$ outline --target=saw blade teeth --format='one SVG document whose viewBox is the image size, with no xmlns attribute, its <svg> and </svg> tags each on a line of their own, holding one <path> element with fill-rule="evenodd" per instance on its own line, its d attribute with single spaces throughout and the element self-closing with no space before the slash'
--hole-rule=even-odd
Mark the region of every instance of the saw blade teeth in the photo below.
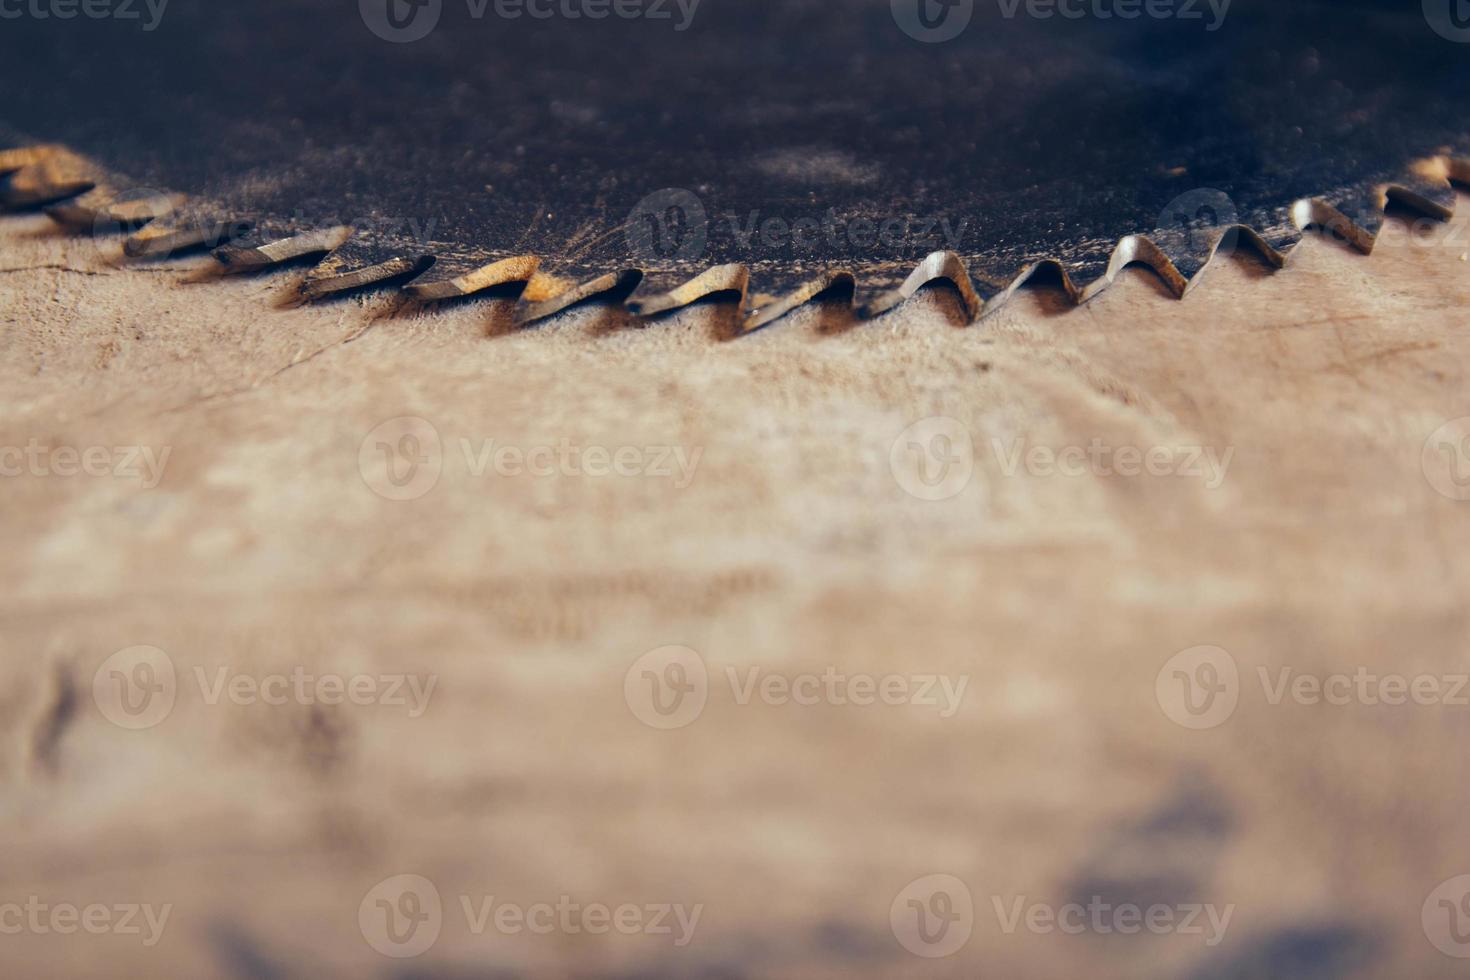
<svg viewBox="0 0 1470 980">
<path fill-rule="evenodd" d="M 313 271 L 301 285 L 299 291 L 302 297 L 308 300 L 315 300 L 421 272 L 432 263 L 432 256 L 421 256 L 416 258 L 398 257 L 368 266 L 327 274 Z"/>
<path fill-rule="evenodd" d="M 1216 239 L 1205 260 L 1197 269 L 1176 261 L 1176 266 L 1186 281 L 1180 297 L 1188 295 L 1203 279 L 1207 268 L 1224 249 L 1233 252 L 1247 245 L 1276 270 L 1284 267 L 1290 253 L 1301 240 L 1301 236 L 1295 233 L 1281 234 L 1268 238 L 1249 226 L 1238 224 L 1221 230 L 1222 235 Z"/>
<path fill-rule="evenodd" d="M 730 263 L 709 268 L 691 278 L 680 272 L 660 272 L 646 273 L 633 293 L 624 301 L 627 308 L 640 317 L 650 317 L 675 310 L 712 295 L 729 292 L 738 293 L 742 310 L 749 281 L 748 267 L 742 263 Z"/>
<path fill-rule="evenodd" d="M 1447 161 L 1440 161 L 1441 172 L 1433 175 L 1418 171 L 1412 172 L 1393 182 L 1387 190 L 1387 196 L 1430 217 L 1442 221 L 1449 220 L 1453 215 L 1456 197 L 1454 189 L 1449 180 Z"/>
<path fill-rule="evenodd" d="M 12 210 L 31 209 L 86 193 L 98 186 L 100 180 L 98 168 L 82 156 L 58 146 L 42 145 L 4 151 L 0 158 L 0 173 L 6 176 L 0 187 L 0 207 Z"/>
<path fill-rule="evenodd" d="M 1221 250 L 1233 248 L 1240 240 L 1240 225 L 1232 220 L 1228 223 L 1203 222 L 1187 226 L 1165 224 L 1149 233 L 1125 237 L 1120 241 L 1109 262 L 1105 276 L 1109 284 L 1124 267 L 1131 262 L 1143 263 L 1155 272 L 1176 297 L 1182 297 Z M 1095 283 L 1090 283 L 1083 293 L 1091 295 L 1097 291 Z"/>
<path fill-rule="evenodd" d="M 968 320 L 972 322 L 979 318 L 985 307 L 985 299 L 976 287 L 966 262 L 953 252 L 937 251 L 926 256 L 903 281 L 896 286 L 873 293 L 863 290 L 864 295 L 858 303 L 856 311 L 860 319 L 872 319 L 900 305 L 929 283 L 948 280 L 958 292 Z"/>
<path fill-rule="evenodd" d="M 1253 225 L 1241 226 L 1240 231 L 1243 240 L 1252 243 L 1264 258 L 1277 269 L 1284 268 L 1290 256 L 1303 239 L 1303 233 L 1287 220 L 1275 224 L 1264 230 L 1259 230 Z"/>
<path fill-rule="evenodd" d="M 124 242 L 123 249 L 125 257 L 136 259 L 157 258 L 196 248 L 216 249 L 250 232 L 252 228 L 251 222 L 216 218 L 206 213 L 178 213 L 149 223 L 129 236 Z"/>
<path fill-rule="evenodd" d="M 129 258 L 161 256 L 192 247 L 230 242 L 212 251 L 221 267 L 215 274 L 252 271 L 315 255 L 324 256 L 298 287 L 303 299 L 317 299 L 391 279 L 408 278 L 403 290 L 419 302 L 452 299 L 514 281 L 528 284 L 516 305 L 514 322 L 520 326 L 548 317 L 578 302 L 621 287 L 629 290 L 625 306 L 638 317 L 654 317 L 722 292 L 741 296 L 741 334 L 764 328 L 838 285 L 851 290 L 856 316 L 869 320 L 897 307 L 931 282 L 952 282 L 971 321 L 998 310 L 1016 290 L 1042 271 L 1055 270 L 1070 299 L 1084 304 L 1106 289 L 1126 266 L 1137 262 L 1151 267 L 1176 296 L 1188 295 L 1227 241 L 1233 246 L 1249 243 L 1273 266 L 1283 267 L 1310 225 L 1326 229 L 1369 253 L 1383 225 L 1386 204 L 1395 199 L 1439 220 L 1452 216 L 1456 194 L 1451 182 L 1470 183 L 1470 157 L 1447 150 L 1413 165 L 1398 177 L 1242 216 L 1241 223 L 1210 227 L 1142 230 L 1111 245 L 1091 240 L 1073 248 L 1066 261 L 1048 255 L 1017 262 L 981 253 L 963 257 L 948 251 L 931 252 L 905 275 L 897 263 L 823 269 L 813 274 L 800 267 L 757 266 L 760 283 L 752 286 L 752 267 L 737 262 L 698 271 L 642 271 L 606 260 L 563 263 L 532 254 L 503 253 L 492 260 L 416 252 L 339 225 L 302 232 L 292 229 L 252 230 L 247 222 L 220 220 L 218 211 L 174 193 L 116 193 L 116 184 L 82 156 L 53 146 L 0 150 L 0 205 L 29 207 L 48 204 L 44 212 L 71 230 L 138 226 L 123 244 Z"/>
<path fill-rule="evenodd" d="M 226 274 L 253 272 L 305 257 L 333 252 L 351 237 L 352 229 L 345 226 L 337 226 L 268 240 L 258 245 L 235 243 L 216 249 L 212 254 Z"/>
<path fill-rule="evenodd" d="M 822 295 L 842 288 L 855 295 L 856 281 L 854 274 L 845 268 L 823 272 L 812 278 L 768 287 L 762 276 L 761 284 L 748 287 L 748 302 L 742 312 L 741 333 L 750 333 L 769 325 Z"/>
<path fill-rule="evenodd" d="M 1046 256 L 1061 273 L 1063 287 L 1073 302 L 1080 305 L 1111 286 L 1117 275 L 1129 262 L 1118 260 L 1132 251 L 1132 260 L 1148 264 L 1147 260 L 1138 258 L 1137 253 L 1141 243 L 1149 241 L 1146 232 L 1125 236 L 1113 242 L 1089 242 L 1074 256 L 1064 260 L 1055 256 Z M 1150 258 L 1158 254 L 1149 250 Z"/>
<path fill-rule="evenodd" d="M 1125 236 L 1117 245 L 1103 274 L 1089 281 L 1083 288 L 1078 302 L 1085 302 L 1113 284 L 1120 273 L 1130 264 L 1139 263 L 1145 265 L 1157 275 L 1176 298 L 1182 298 L 1188 289 L 1191 281 L 1208 263 L 1230 232 L 1229 228 L 1213 227 L 1194 234 L 1175 232 Z"/>
<path fill-rule="evenodd" d="M 509 283 L 530 281 L 539 266 L 539 259 L 531 255 L 519 255 L 499 259 L 488 263 L 455 257 L 439 256 L 432 267 L 403 289 L 419 302 L 432 302 L 465 297 L 480 291 Z"/>
<path fill-rule="evenodd" d="M 586 268 L 567 269 L 553 266 L 544 258 L 538 261 L 537 268 L 528 280 L 514 310 L 513 321 L 516 326 L 525 326 L 546 318 L 583 301 L 607 292 L 631 287 L 642 278 L 642 272 L 635 268 L 599 272 Z"/>
<path fill-rule="evenodd" d="M 93 182 L 85 180 L 55 182 L 33 174 L 28 170 L 21 170 L 11 175 L 5 185 L 0 187 L 0 208 L 7 210 L 28 210 L 40 207 L 88 192 L 96 186 Z"/>
<path fill-rule="evenodd" d="M 299 288 L 300 295 L 308 302 L 426 270 L 434 260 L 430 253 L 406 254 L 396 248 L 366 244 L 359 238 L 350 236 L 309 271 Z"/>
<path fill-rule="evenodd" d="M 1293 208 L 1293 215 L 1298 227 L 1304 231 L 1314 226 L 1340 237 L 1365 254 L 1371 253 L 1384 219 L 1383 212 L 1387 202 L 1386 188 L 1378 188 L 1371 191 L 1338 195 L 1329 198 L 1317 197 L 1298 201 Z"/>
<path fill-rule="evenodd" d="M 0 178 L 35 164 L 44 154 L 57 152 L 58 147 L 42 145 L 40 146 L 28 146 L 0 149 Z"/>
<path fill-rule="evenodd" d="M 99 230 L 143 226 L 158 219 L 173 215 L 186 201 L 185 195 L 148 191 L 135 196 L 117 192 L 109 187 L 99 186 L 70 200 L 48 206 L 43 210 L 51 219 L 68 228 L 76 230 Z"/>
<path fill-rule="evenodd" d="M 1071 278 L 1064 263 L 1054 258 L 1041 258 L 1027 261 L 1010 273 L 999 277 L 989 275 L 982 277 L 987 282 L 1000 281 L 1004 283 L 986 302 L 981 317 L 987 317 L 999 311 L 1021 287 L 1040 274 L 1055 274 L 1066 295 L 1075 304 L 1082 303 L 1082 291 Z"/>
</svg>

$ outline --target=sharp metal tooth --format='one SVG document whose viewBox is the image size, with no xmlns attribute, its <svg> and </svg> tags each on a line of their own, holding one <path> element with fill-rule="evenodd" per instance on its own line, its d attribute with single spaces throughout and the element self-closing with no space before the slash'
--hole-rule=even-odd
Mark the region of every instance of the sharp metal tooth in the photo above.
<svg viewBox="0 0 1470 980">
<path fill-rule="evenodd" d="M 1387 203 L 1387 185 L 1334 194 L 1329 198 L 1314 198 L 1298 201 L 1293 208 L 1293 218 L 1301 230 L 1315 225 L 1342 238 L 1364 253 L 1371 253 L 1378 233 L 1384 220 L 1383 213 Z"/>
<path fill-rule="evenodd" d="M 980 316 L 985 306 L 985 301 L 971 276 L 966 262 L 953 252 L 937 251 L 928 255 L 900 284 L 872 293 L 863 288 L 866 284 L 860 280 L 859 289 L 861 293 L 857 307 L 857 315 L 863 319 L 871 319 L 900 305 L 929 283 L 940 280 L 948 280 L 957 289 L 968 318 L 972 322 Z"/>
<path fill-rule="evenodd" d="M 1199 222 L 1189 226 L 1167 224 L 1148 233 L 1126 237 L 1120 241 L 1109 263 L 1105 276 L 1108 281 L 1113 280 L 1121 269 L 1131 262 L 1141 262 L 1153 269 L 1176 296 L 1182 297 L 1223 246 L 1232 245 L 1239 240 L 1236 226 Z"/>
<path fill-rule="evenodd" d="M 88 192 L 98 185 L 100 178 L 96 167 L 79 155 L 56 146 L 39 146 L 5 151 L 0 158 L 0 174 L 9 174 L 0 187 L 0 206 L 11 210 L 30 209 Z"/>
<path fill-rule="evenodd" d="M 1449 160 L 1437 158 L 1429 161 L 1423 161 L 1391 184 L 1387 191 L 1388 197 L 1438 220 L 1449 220 L 1453 215 L 1456 197 L 1454 189 L 1450 182 Z"/>
<path fill-rule="evenodd" d="M 889 298 L 902 288 L 913 273 L 913 267 L 906 265 L 886 265 L 876 270 L 863 270 L 855 276 L 852 301 L 854 315 L 859 319 L 868 319 L 878 315 L 882 310 L 891 309 L 908 297 L 899 294 L 895 303 Z"/>
<path fill-rule="evenodd" d="M 308 256 L 332 252 L 351 237 L 352 229 L 344 225 L 266 240 L 261 244 L 232 243 L 212 252 L 225 274 L 252 272 Z M 257 231 L 246 237 L 268 238 L 265 233 Z"/>
<path fill-rule="evenodd" d="M 124 243 L 124 253 L 129 259 L 155 258 L 195 248 L 217 248 L 248 233 L 252 227 L 251 222 L 222 220 L 206 212 L 182 212 L 151 222 L 128 237 Z"/>
<path fill-rule="evenodd" d="M 988 265 L 984 273 L 976 273 L 976 279 L 994 288 L 994 292 L 988 297 L 981 316 L 989 316 L 1000 310 L 1019 289 L 1039 273 L 1054 271 L 1067 295 L 1074 303 L 1082 302 L 1082 290 L 1077 286 L 1064 263 L 1051 257 L 1026 261 L 1018 267 L 1011 265 L 1000 272 L 995 264 Z"/>
<path fill-rule="evenodd" d="M 626 288 L 642 276 L 638 269 L 625 269 L 610 272 L 586 266 L 555 266 L 546 258 L 542 257 L 516 305 L 513 321 L 517 326 L 524 326 L 552 315 L 588 298 L 620 288 Z"/>
<path fill-rule="evenodd" d="M 44 211 L 52 220 L 72 230 L 93 231 L 142 225 L 174 213 L 185 201 L 185 195 L 153 192 L 132 196 L 117 193 L 108 187 L 99 186 L 70 200 L 46 207 Z"/>
<path fill-rule="evenodd" d="M 1154 271 L 1178 299 L 1185 294 L 1193 278 L 1201 271 L 1214 255 L 1231 229 L 1215 227 L 1196 232 L 1179 229 L 1162 230 L 1151 236 L 1141 235 L 1126 236 L 1119 241 L 1102 275 L 1089 281 L 1076 273 L 1071 275 L 1072 280 L 1086 282 L 1077 301 L 1085 302 L 1109 287 L 1124 268 L 1135 262 L 1144 264 Z"/>
<path fill-rule="evenodd" d="M 535 256 L 522 255 L 503 258 L 487 263 L 481 261 L 441 256 L 437 258 L 432 268 L 404 289 L 417 300 L 428 302 L 458 298 L 507 283 L 529 281 L 538 269 L 539 261 Z"/>
<path fill-rule="evenodd" d="M 629 310 L 641 317 L 650 317 L 674 310 L 711 295 L 727 292 L 739 294 L 742 310 L 749 277 L 747 267 L 739 262 L 709 268 L 690 279 L 687 274 L 675 272 L 662 272 L 646 273 L 635 291 L 625 302 Z"/>
<path fill-rule="evenodd" d="M 361 238 L 349 237 L 309 272 L 299 290 L 302 297 L 308 300 L 315 300 L 427 269 L 434 259 L 431 254 L 404 255 L 399 249 L 366 243 Z"/>
<path fill-rule="evenodd" d="M 813 277 L 806 278 L 761 270 L 758 283 L 747 287 L 747 306 L 741 326 L 741 333 L 752 332 L 770 324 L 823 294 L 840 288 L 855 291 L 855 278 L 852 272 L 846 269 L 825 270 Z"/>
<path fill-rule="evenodd" d="M 1145 240 L 1138 234 L 1113 242 L 1086 242 L 1065 260 L 1051 256 L 1046 256 L 1061 274 L 1063 287 L 1075 304 L 1082 304 L 1111 285 L 1117 273 L 1132 260 L 1147 261 L 1138 257 L 1139 240 Z M 1149 249 L 1149 257 L 1158 259 L 1158 254 Z M 1119 261 L 1126 257 L 1129 261 Z"/>
<path fill-rule="evenodd" d="M 0 177 L 4 176 L 40 163 L 46 156 L 62 152 L 60 148 L 52 145 L 38 145 L 34 146 L 18 147 L 0 150 Z"/>
<path fill-rule="evenodd" d="M 1251 225 L 1243 226 L 1240 232 L 1242 241 L 1247 242 L 1254 246 L 1262 256 L 1276 268 L 1283 268 L 1303 237 L 1302 233 L 1291 221 L 1284 219 L 1273 224 L 1263 230 Z"/>
</svg>

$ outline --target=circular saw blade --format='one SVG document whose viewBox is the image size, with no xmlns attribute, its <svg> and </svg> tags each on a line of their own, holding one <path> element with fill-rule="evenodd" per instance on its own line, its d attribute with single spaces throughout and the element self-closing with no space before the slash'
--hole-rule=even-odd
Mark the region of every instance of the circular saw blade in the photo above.
<svg viewBox="0 0 1470 980">
<path fill-rule="evenodd" d="M 1272 2 L 1268 0 L 884 0 L 861 2 L 698 0 L 255 0 L 247 5 L 175 0 L 139 10 L 143 19 L 26 17 L 6 24 L 4 77 L 5 199 L 16 207 L 49 202 L 57 219 L 76 226 L 148 224 L 128 241 L 129 253 L 148 256 L 231 239 L 217 254 L 233 270 L 328 253 L 302 286 L 309 299 L 393 278 L 425 301 L 464 295 L 502 282 L 527 281 L 516 315 L 527 323 L 623 282 L 633 311 L 650 316 L 720 291 L 744 296 L 746 329 L 764 325 L 828 288 L 851 283 L 860 313 L 875 316 L 936 278 L 953 281 L 972 317 L 994 307 L 1038 268 L 1055 267 L 1074 300 L 1090 298 L 1128 261 L 1146 261 L 1181 295 L 1222 244 L 1239 234 L 1279 265 L 1309 224 L 1324 224 L 1370 249 L 1389 193 L 1442 217 L 1454 202 L 1447 178 L 1470 152 L 1463 97 L 1470 80 L 1470 26 L 1459 36 L 1453 0 L 1420 2 Z"/>
</svg>

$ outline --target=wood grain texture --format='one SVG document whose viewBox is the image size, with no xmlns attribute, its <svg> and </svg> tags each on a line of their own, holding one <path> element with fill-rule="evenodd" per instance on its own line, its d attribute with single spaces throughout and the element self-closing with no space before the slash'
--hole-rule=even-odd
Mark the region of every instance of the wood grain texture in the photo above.
<svg viewBox="0 0 1470 980">
<path fill-rule="evenodd" d="M 1420 911 L 1435 886 L 1470 869 L 1462 754 L 1470 706 L 1270 703 L 1257 673 L 1451 675 L 1466 672 L 1469 505 L 1437 493 L 1423 461 L 1427 438 L 1470 412 L 1470 229 L 1463 218 L 1411 241 L 1398 218 L 1374 256 L 1312 240 L 1277 274 L 1247 253 L 1222 261 L 1183 302 L 1141 270 L 1083 309 L 1041 284 L 980 326 L 959 329 L 955 296 L 941 288 L 866 326 L 832 303 L 732 343 L 733 306 L 705 303 L 644 328 L 595 303 L 523 332 L 509 329 L 513 293 L 418 311 L 383 293 L 290 309 L 276 302 L 300 271 L 193 284 L 180 281 L 199 259 L 121 268 L 115 242 L 66 237 L 37 217 L 0 221 L 0 447 L 147 447 L 171 451 L 161 480 L 25 474 L 0 479 L 0 769 L 4 806 L 0 902 L 172 904 L 163 939 L 25 931 L 0 937 L 8 976 L 123 977 L 880 976 L 1451 977 L 1464 969 L 1427 940 Z M 1006 933 L 993 907 L 1096 897 L 1119 903 L 1234 906 L 1225 940 L 1208 948 L 1200 936 Z M 660 935 L 472 932 L 458 899 L 704 906 L 692 943 Z M 781 674 L 941 675 L 968 680 L 952 718 L 925 706 L 740 704 L 726 668 Z M 700 460 L 687 487 L 665 477 L 474 476 L 460 440 L 481 446 L 679 447 Z M 195 673 L 261 678 L 297 670 L 348 677 L 412 674 L 437 683 L 421 717 L 393 704 L 211 704 Z M 1092 446 L 1234 451 L 1218 487 L 1197 476 L 1055 475 L 1006 463 L 1014 448 Z M 711 675 L 704 714 L 679 731 L 645 726 L 625 702 L 624 678 L 641 655 L 673 643 L 698 650 Z M 404 873 L 433 880 L 446 905 L 441 936 L 419 959 L 384 958 L 359 930 L 359 906 L 380 881 Z M 909 955 L 890 930 L 890 906 L 911 881 L 938 872 L 964 881 L 976 906 L 972 936 L 953 958 Z M 1155 692 L 1165 662 L 1199 644 L 1223 647 L 1240 667 L 1239 705 L 1225 724 L 1197 732 L 1172 723 Z M 905 492 L 889 463 L 895 441 L 913 422 L 955 418 L 973 437 L 974 477 L 955 499 L 928 503 Z M 140 644 L 163 649 L 178 672 L 174 710 L 151 729 L 112 725 L 94 697 L 94 677 L 112 654 Z M 377 425 L 402 415 L 428 419 L 442 441 L 442 476 L 422 498 L 391 502 L 359 453 Z"/>
</svg>

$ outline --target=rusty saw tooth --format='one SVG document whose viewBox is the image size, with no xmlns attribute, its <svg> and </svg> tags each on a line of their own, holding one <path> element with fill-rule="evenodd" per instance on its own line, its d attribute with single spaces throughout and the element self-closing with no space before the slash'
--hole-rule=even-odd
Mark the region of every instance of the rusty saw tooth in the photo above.
<svg viewBox="0 0 1470 980">
<path fill-rule="evenodd" d="M 1126 266 L 1137 264 L 1145 266 L 1154 272 L 1175 297 L 1182 300 L 1223 247 L 1234 248 L 1241 240 L 1240 225 L 1227 225 L 1209 225 L 1187 231 L 1183 229 L 1159 229 L 1152 233 L 1126 236 L 1118 244 L 1102 277 L 1089 282 L 1083 289 L 1079 301 L 1085 302 L 1111 286 Z"/>
<path fill-rule="evenodd" d="M 83 232 L 125 229 L 144 226 L 156 220 L 174 214 L 187 200 L 183 194 L 152 191 L 134 193 L 120 192 L 104 184 L 68 200 L 47 206 L 43 210 L 50 218 L 66 228 Z"/>
<path fill-rule="evenodd" d="M 465 297 L 484 290 L 511 283 L 530 281 L 540 264 L 538 257 L 527 255 L 510 255 L 490 262 L 453 256 L 438 255 L 433 266 L 404 288 L 411 297 L 421 302 L 434 302 Z"/>
<path fill-rule="evenodd" d="M 1385 219 L 1385 210 L 1391 197 L 1430 216 L 1443 219 L 1452 216 L 1454 203 L 1453 191 L 1447 184 L 1442 188 L 1432 179 L 1411 174 L 1390 180 L 1360 183 L 1327 195 L 1298 200 L 1292 207 L 1293 220 L 1299 229 L 1320 228 L 1346 241 L 1365 254 L 1371 253 Z"/>
<path fill-rule="evenodd" d="M 344 226 L 334 226 L 300 233 L 281 236 L 264 229 L 255 229 L 230 244 L 214 250 L 212 254 L 224 274 L 250 273 L 311 256 L 323 255 L 338 248 L 352 236 L 352 228 Z"/>
<path fill-rule="evenodd" d="M 1288 224 L 1264 233 L 1251 226 L 1238 224 L 1225 228 L 1212 229 L 1219 237 L 1212 237 L 1213 243 L 1206 255 L 1201 256 L 1196 252 L 1181 257 L 1166 252 L 1186 281 L 1180 299 L 1187 295 L 1203 280 L 1205 271 L 1227 244 L 1235 250 L 1248 246 L 1272 268 L 1278 270 L 1285 267 L 1290 255 L 1301 241 L 1302 233 Z"/>
<path fill-rule="evenodd" d="M 871 282 L 859 277 L 855 299 L 857 316 L 861 319 L 872 319 L 895 308 L 908 300 L 920 290 L 931 283 L 949 283 L 957 291 L 968 320 L 972 322 L 980 316 L 985 306 L 985 298 L 975 285 L 966 262 L 960 256 L 948 251 L 937 251 L 929 254 L 898 284 Z"/>
<path fill-rule="evenodd" d="M 1453 217 L 1457 197 L 1450 178 L 1450 164 L 1448 160 L 1440 159 L 1422 163 L 1406 174 L 1399 177 L 1386 189 L 1388 198 L 1438 220 L 1445 221 Z"/>
<path fill-rule="evenodd" d="M 516 304 L 512 321 L 518 326 L 525 326 L 550 316 L 580 302 L 610 291 L 629 289 L 642 278 L 642 272 L 635 268 L 615 269 L 611 271 L 581 264 L 567 265 L 557 264 L 543 257 Z"/>
<path fill-rule="evenodd" d="M 1076 270 L 1060 260 L 1048 257 L 1030 258 L 1020 263 L 1010 262 L 1002 264 L 984 257 L 971 257 L 968 264 L 971 277 L 977 288 L 977 294 L 987 296 L 980 316 L 989 316 L 999 311 L 1019 289 L 1038 278 L 1054 278 L 1071 301 L 1078 304 L 1083 303 L 1083 289 L 1075 278 Z M 1103 264 L 1097 274 L 1101 276 L 1107 267 Z"/>
<path fill-rule="evenodd" d="M 1130 264 L 1139 263 L 1146 265 L 1159 277 L 1176 298 L 1182 298 L 1223 246 L 1230 245 L 1240 240 L 1235 226 L 1212 226 L 1188 232 L 1181 229 L 1160 230 L 1150 235 L 1126 236 L 1118 245 L 1103 280 L 1090 284 L 1091 296 L 1112 284 L 1120 272 Z"/>
<path fill-rule="evenodd" d="M 0 179 L 35 163 L 41 152 L 54 151 L 51 147 L 32 147 L 0 149 Z"/>
<path fill-rule="evenodd" d="M 42 145 L 0 151 L 0 207 L 9 210 L 31 209 L 89 192 L 97 186 L 100 178 L 96 166 L 80 155 L 56 146 Z"/>
<path fill-rule="evenodd" d="M 657 271 L 646 272 L 635 290 L 625 301 L 626 308 L 640 317 L 652 317 L 675 310 L 710 296 L 728 293 L 737 295 L 743 310 L 749 278 L 748 268 L 742 263 L 730 263 L 711 267 L 691 277 L 686 273 Z"/>
<path fill-rule="evenodd" d="M 836 269 L 822 272 L 810 278 L 777 270 L 762 269 L 751 273 L 752 281 L 748 288 L 746 306 L 742 314 L 741 333 L 749 333 L 762 328 L 826 294 L 848 293 L 850 306 L 855 293 L 856 279 L 851 269 Z"/>
<path fill-rule="evenodd" d="M 253 228 L 253 223 L 247 220 L 233 220 L 221 218 L 210 210 L 184 210 L 151 222 L 132 234 L 124 241 L 123 250 L 126 257 L 133 259 L 146 259 L 159 258 L 198 248 L 216 249 L 249 233 Z"/>
<path fill-rule="evenodd" d="M 369 243 L 356 236 L 350 236 L 309 271 L 299 290 L 301 296 L 309 301 L 418 273 L 428 269 L 434 261 L 433 254 L 426 252 L 407 254 L 394 246 Z"/>
<path fill-rule="evenodd" d="M 1383 189 L 1350 195 L 1335 195 L 1330 198 L 1314 198 L 1298 203 L 1295 210 L 1299 223 L 1305 218 L 1304 229 L 1315 226 L 1341 238 L 1363 253 L 1371 253 L 1383 222 L 1383 207 L 1387 204 Z"/>
</svg>

